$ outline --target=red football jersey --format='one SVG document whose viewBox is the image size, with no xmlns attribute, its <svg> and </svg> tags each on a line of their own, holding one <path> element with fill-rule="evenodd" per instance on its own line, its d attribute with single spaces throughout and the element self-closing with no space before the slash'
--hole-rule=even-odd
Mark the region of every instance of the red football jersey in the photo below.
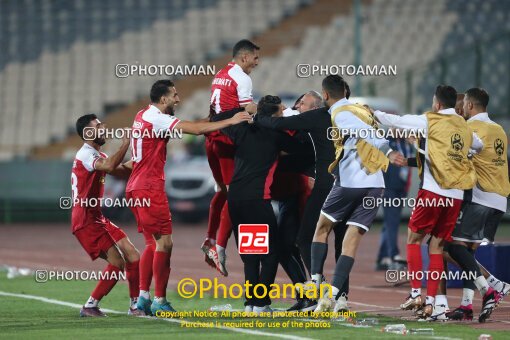
<svg viewBox="0 0 510 340">
<path fill-rule="evenodd" d="M 126 192 L 142 189 L 164 191 L 164 183 L 165 181 L 164 168 L 166 162 L 167 150 L 166 146 L 170 136 L 165 136 L 165 132 L 171 132 L 175 127 L 179 121 L 176 117 L 162 113 L 156 106 L 150 105 L 148 107 L 138 112 L 135 118 L 132 129 L 140 132 L 132 135 L 131 144 L 133 168 L 127 184 Z"/>
<path fill-rule="evenodd" d="M 241 67 L 233 62 L 230 62 L 227 66 L 220 70 L 213 79 L 211 89 L 211 97 L 210 101 L 211 107 L 211 111 L 217 114 L 223 112 L 228 111 L 249 103 L 253 100 L 252 95 L 252 82 L 250 76 L 243 71 Z M 223 135 L 220 131 L 216 131 L 206 134 L 207 137 L 212 139 L 221 141 L 227 144 L 233 144 L 228 137 Z"/>
<path fill-rule="evenodd" d="M 88 144 L 84 144 L 77 153 L 73 165 L 71 179 L 73 205 L 72 210 L 72 229 L 73 233 L 82 228 L 94 224 L 105 224 L 106 220 L 101 211 L 99 201 L 94 201 L 88 206 L 86 202 L 92 198 L 99 199 L 103 197 L 105 176 L 107 174 L 103 171 L 98 171 L 94 168 L 96 161 L 100 158 L 107 158 L 106 154 L 100 152 Z"/>
<path fill-rule="evenodd" d="M 231 62 L 217 73 L 212 82 L 211 93 L 211 98 L 210 102 L 216 114 L 234 109 L 249 103 L 253 100 L 252 95 L 252 82 L 250 76 L 243 71 L 241 67 L 233 62 Z"/>
</svg>

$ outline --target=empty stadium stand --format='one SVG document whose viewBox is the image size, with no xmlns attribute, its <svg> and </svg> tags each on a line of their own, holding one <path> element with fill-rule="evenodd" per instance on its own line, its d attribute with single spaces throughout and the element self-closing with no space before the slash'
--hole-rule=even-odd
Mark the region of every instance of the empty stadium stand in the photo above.
<svg viewBox="0 0 510 340">
<path fill-rule="evenodd" d="M 92 0 L 62 1 L 9 0 L 0 2 L 0 45 L 4 50 L 0 58 L 0 101 L 3 105 L 0 126 L 0 158 L 10 158 L 14 155 L 26 155 L 34 145 L 42 145 L 64 139 L 71 130 L 77 115 L 89 112 L 103 113 L 107 104 L 127 104 L 145 95 L 148 87 L 154 79 L 149 76 L 139 76 L 136 81 L 126 81 L 115 76 L 115 64 L 170 65 L 184 65 L 204 63 L 208 59 L 224 53 L 225 46 L 229 46 L 241 37 L 250 37 L 266 30 L 283 18 L 293 13 L 306 0 L 260 1 L 239 0 L 172 0 L 110 1 Z"/>
</svg>

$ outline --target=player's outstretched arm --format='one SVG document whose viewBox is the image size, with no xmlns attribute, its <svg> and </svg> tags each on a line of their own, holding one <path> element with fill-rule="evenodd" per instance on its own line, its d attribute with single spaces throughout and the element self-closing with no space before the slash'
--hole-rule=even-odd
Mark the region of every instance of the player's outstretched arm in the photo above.
<svg viewBox="0 0 510 340">
<path fill-rule="evenodd" d="M 317 126 L 320 122 L 315 114 L 316 110 L 311 110 L 298 115 L 287 117 L 275 117 L 255 115 L 254 120 L 257 125 L 268 128 L 280 130 L 288 129 L 297 130 L 304 130 L 313 128 Z"/>
<path fill-rule="evenodd" d="M 95 163 L 95 169 L 100 171 L 104 171 L 110 175 L 119 165 L 122 162 L 130 144 L 130 140 L 128 136 L 130 134 L 125 134 L 125 136 L 122 140 L 122 144 L 118 151 L 109 158 L 102 158 L 98 159 Z"/>
<path fill-rule="evenodd" d="M 407 114 L 402 116 L 391 114 L 386 113 L 378 110 L 374 111 L 372 109 L 373 114 L 377 121 L 386 126 L 390 127 L 394 127 L 409 130 L 427 130 L 427 119 L 424 114 L 420 115 Z"/>
<path fill-rule="evenodd" d="M 181 121 L 177 124 L 175 128 L 180 129 L 185 133 L 190 134 L 198 135 L 219 130 L 224 128 L 244 122 L 247 122 L 251 120 L 251 117 L 249 113 L 243 111 L 239 112 L 232 117 L 227 119 L 215 122 L 205 122 L 201 121 L 195 122 L 185 121 Z"/>
<path fill-rule="evenodd" d="M 115 177 L 123 179 L 128 179 L 132 171 L 132 167 L 133 161 L 131 160 L 129 161 L 119 165 L 111 172 L 109 174 Z"/>
</svg>

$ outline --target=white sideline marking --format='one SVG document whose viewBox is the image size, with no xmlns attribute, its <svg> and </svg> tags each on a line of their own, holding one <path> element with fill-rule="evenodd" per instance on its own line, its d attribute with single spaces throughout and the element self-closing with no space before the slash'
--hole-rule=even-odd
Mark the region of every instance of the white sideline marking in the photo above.
<svg viewBox="0 0 510 340">
<path fill-rule="evenodd" d="M 25 294 L 18 294 L 0 291 L 0 295 L 14 297 L 23 298 L 28 299 L 35 300 L 52 304 L 65 306 L 80 309 L 84 306 L 82 305 L 68 302 L 57 300 L 46 298 L 44 297 Z M 101 310 L 108 313 L 115 314 L 125 314 L 121 312 L 108 309 L 104 309 L 102 308 Z"/>
<path fill-rule="evenodd" d="M 79 309 L 83 307 L 82 305 L 48 298 L 40 296 L 31 295 L 25 294 L 18 294 L 0 291 L 0 296 L 7 296 L 28 299 L 35 300 L 47 303 L 69 307 Z M 234 332 L 279 338 L 295 340 L 313 340 L 310 338 L 308 338 L 291 335 L 279 334 L 246 329 L 236 328 L 232 328 L 221 326 L 215 326 L 214 328 L 226 330 Z M 183 324 L 181 323 L 202 324 L 204 322 L 188 321 L 183 319 L 181 320 L 162 318 L 158 318 L 146 317 L 148 318 L 158 320 L 163 320 L 169 322 Z M 114 314 L 127 314 L 127 312 L 123 312 L 107 309 L 100 308 L 101 310 L 107 313 Z"/>
</svg>

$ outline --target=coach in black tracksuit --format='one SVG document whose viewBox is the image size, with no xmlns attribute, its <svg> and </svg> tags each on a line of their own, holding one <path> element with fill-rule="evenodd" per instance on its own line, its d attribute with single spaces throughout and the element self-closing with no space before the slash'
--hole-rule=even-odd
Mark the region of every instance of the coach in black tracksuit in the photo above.
<svg viewBox="0 0 510 340">
<path fill-rule="evenodd" d="M 308 132 L 312 140 L 315 151 L 315 183 L 310 196 L 306 204 L 297 241 L 303 260 L 309 272 L 311 269 L 311 245 L 322 206 L 331 189 L 335 178 L 328 172 L 328 168 L 335 158 L 335 149 L 332 140 L 328 139 L 328 128 L 332 127 L 331 116 L 325 107 L 304 112 L 290 117 L 281 117 L 255 116 L 255 121 L 257 125 L 264 127 L 280 130 L 288 129 L 291 130 L 300 130 Z M 335 255 L 337 259 L 341 253 L 341 247 L 345 229 L 339 225 L 334 228 L 335 234 Z M 348 280 L 346 280 L 346 285 L 342 288 L 342 292 L 348 293 Z"/>
<path fill-rule="evenodd" d="M 301 142 L 285 133 L 268 129 L 252 124 L 241 124 L 221 130 L 232 140 L 236 147 L 234 162 L 235 166 L 232 180 L 228 190 L 228 197 L 229 211 L 236 240 L 238 243 L 238 224 L 269 224 L 269 253 L 265 255 L 248 254 L 240 255 L 244 264 L 245 280 L 250 282 L 252 288 L 259 283 L 265 285 L 268 293 L 275 278 L 278 266 L 277 223 L 270 199 L 270 189 L 280 150 L 290 153 L 298 152 L 301 148 Z M 281 111 L 281 101 L 278 97 L 266 96 L 258 103 L 257 116 L 271 115 Z M 269 296 L 262 298 L 256 298 L 253 293 L 253 289 L 248 289 L 245 306 L 253 306 L 253 311 L 270 311 L 268 307 L 271 303 Z M 220 120 L 230 118 L 237 110 L 213 116 L 212 120 Z M 259 289 L 257 295 L 263 295 L 263 290 Z"/>
</svg>

